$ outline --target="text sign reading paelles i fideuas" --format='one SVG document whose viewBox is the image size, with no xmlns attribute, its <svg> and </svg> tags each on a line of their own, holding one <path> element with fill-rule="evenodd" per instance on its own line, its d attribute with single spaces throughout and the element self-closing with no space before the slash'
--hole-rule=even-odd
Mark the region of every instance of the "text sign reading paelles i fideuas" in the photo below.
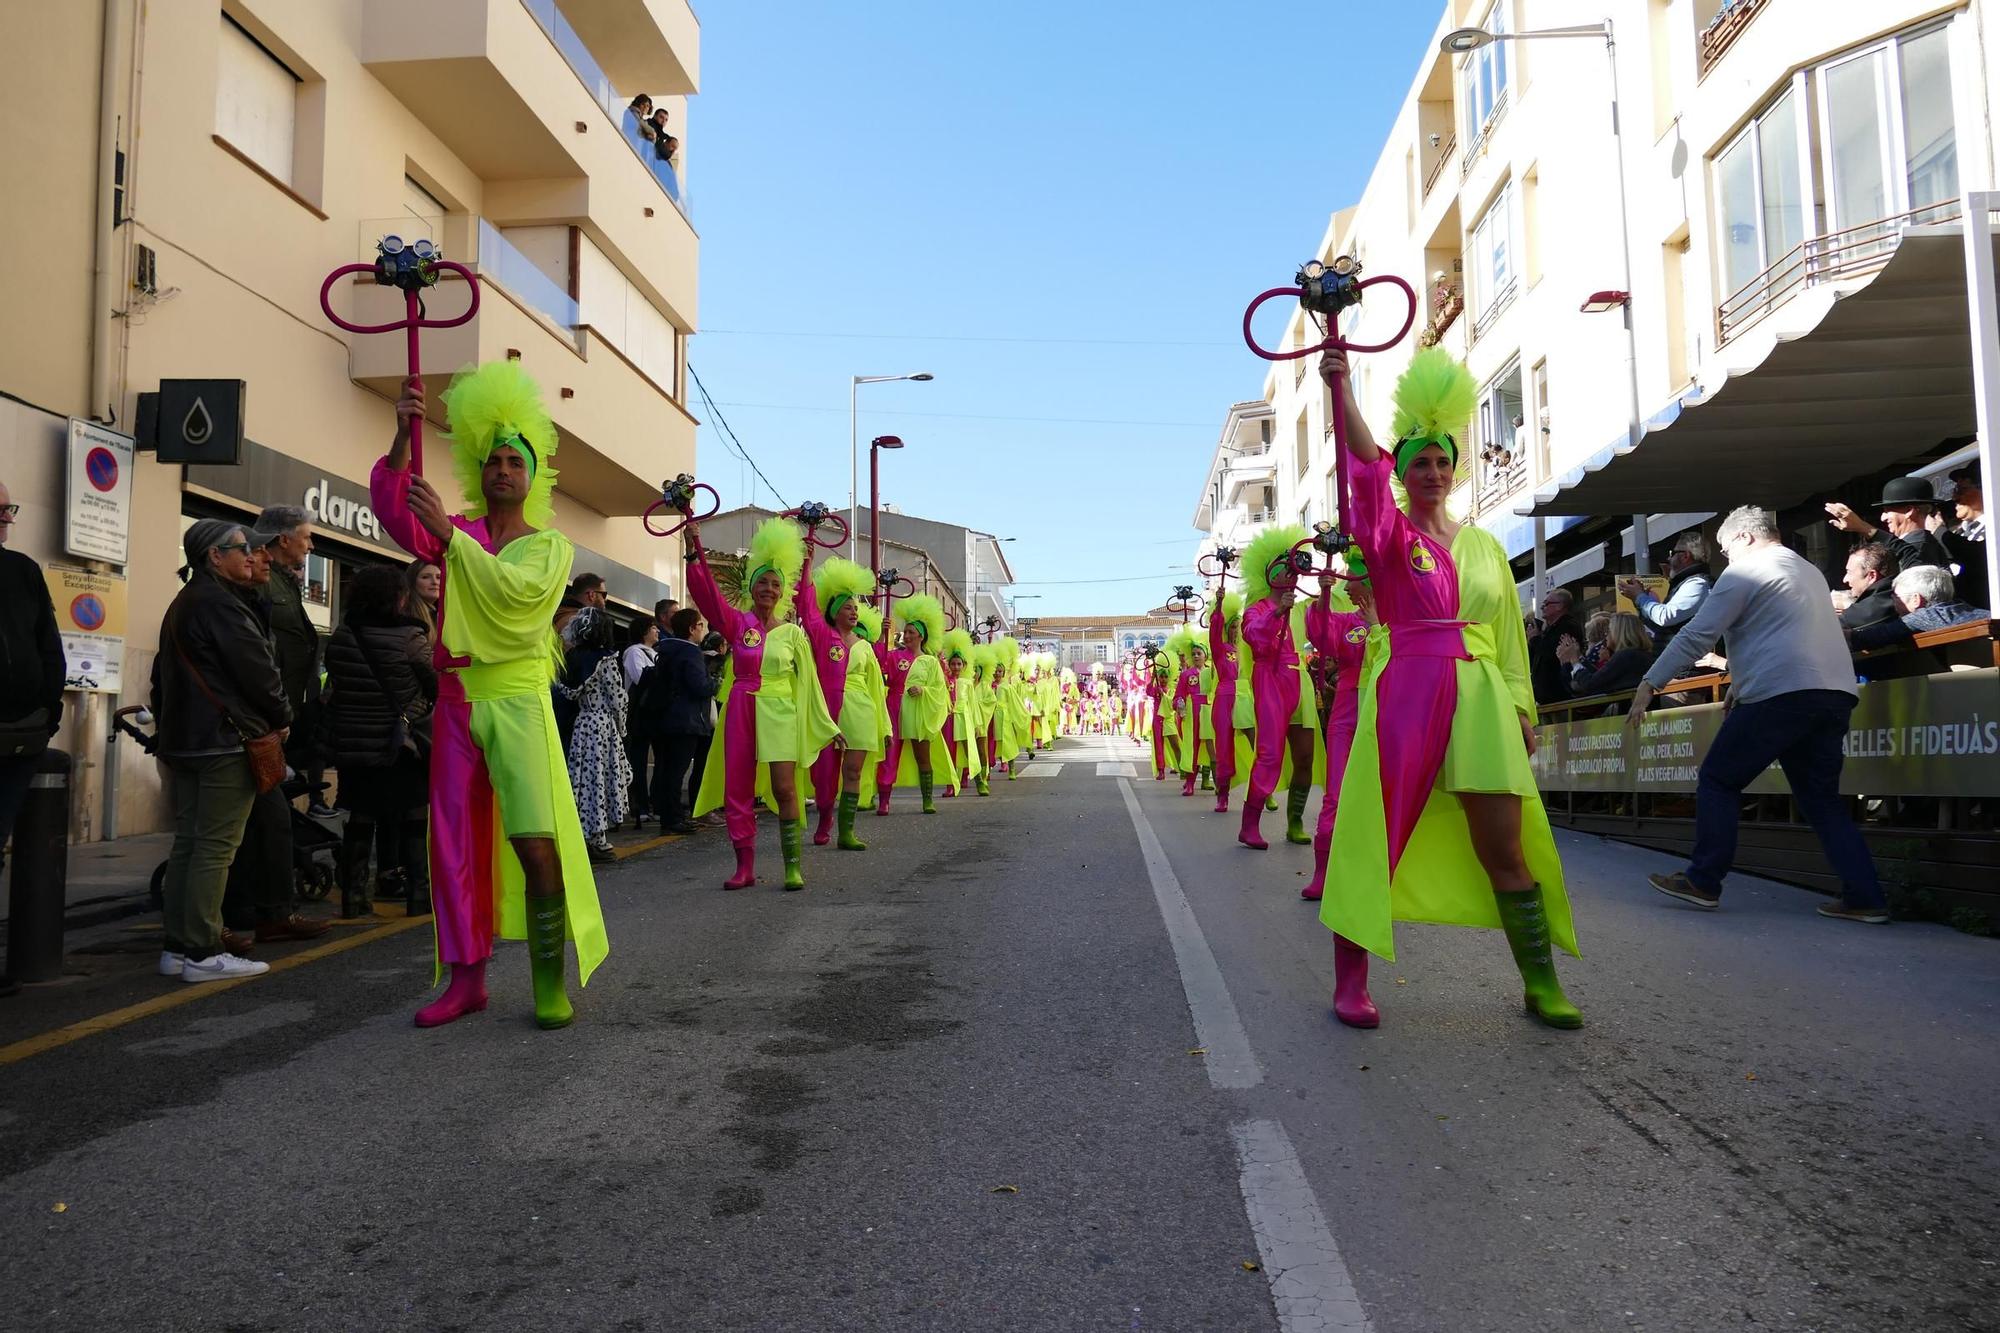
<svg viewBox="0 0 2000 1333">
<path fill-rule="evenodd" d="M 1863 687 L 1845 739 L 1841 787 L 1847 794 L 1992 796 L 2000 793 L 2000 671 L 1986 669 L 1871 683 Z M 1724 722 L 1721 704 L 1649 712 L 1636 732 L 1627 729 L 1623 716 L 1553 723 L 1538 728 L 1539 749 L 1534 761 L 1539 786 L 1546 791 L 1644 792 L 1693 792 L 1700 764 Z M 1789 788 L 1775 765 L 1748 787 L 1753 793 L 1783 793 Z"/>
</svg>

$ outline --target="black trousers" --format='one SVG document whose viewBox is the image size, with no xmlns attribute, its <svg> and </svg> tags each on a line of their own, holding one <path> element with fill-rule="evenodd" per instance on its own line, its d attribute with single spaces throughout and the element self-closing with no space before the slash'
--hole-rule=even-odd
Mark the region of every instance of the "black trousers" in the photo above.
<svg viewBox="0 0 2000 1333">
<path fill-rule="evenodd" d="M 632 772 L 632 780 L 628 792 L 628 805 L 636 820 L 659 813 L 661 807 L 653 797 L 654 781 L 649 778 L 648 759 L 650 755 L 655 776 L 660 764 L 664 762 L 666 738 L 635 719 L 630 719 L 625 743 L 626 753 Z"/>
<path fill-rule="evenodd" d="M 232 930 L 249 931 L 260 921 L 280 921 L 292 914 L 295 904 L 295 882 L 292 858 L 291 805 L 280 789 L 275 788 L 254 798 L 242 839 L 229 871 L 223 906 L 223 923 Z"/>
<path fill-rule="evenodd" d="M 659 737 L 661 758 L 655 772 L 652 791 L 653 808 L 659 817 L 663 828 L 669 828 L 690 818 L 694 793 L 698 791 L 701 771 L 699 760 L 706 753 L 709 736 L 680 734 Z M 693 780 L 688 779 L 692 768 Z"/>
</svg>

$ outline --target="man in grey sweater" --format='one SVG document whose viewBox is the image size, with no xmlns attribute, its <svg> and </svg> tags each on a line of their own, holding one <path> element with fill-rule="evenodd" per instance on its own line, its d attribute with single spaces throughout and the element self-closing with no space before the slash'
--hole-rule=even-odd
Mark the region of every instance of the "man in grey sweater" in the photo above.
<svg viewBox="0 0 2000 1333">
<path fill-rule="evenodd" d="M 1626 724 L 1637 728 L 1655 694 L 1727 634 L 1731 677 L 1725 720 L 1699 769 L 1694 849 L 1686 873 L 1649 876 L 1659 891 L 1698 907 L 1714 910 L 1735 855 L 1741 792 L 1774 761 L 1781 765 L 1799 810 L 1807 817 L 1842 885 L 1842 898 L 1818 908 L 1827 917 L 1874 924 L 1888 921 L 1886 904 L 1870 853 L 1839 792 L 1843 741 L 1858 692 L 1846 642 L 1819 570 L 1782 544 L 1772 513 L 1748 506 L 1727 515 L 1717 536 L 1729 564 L 1700 610 L 1667 647 L 1636 692 Z"/>
</svg>

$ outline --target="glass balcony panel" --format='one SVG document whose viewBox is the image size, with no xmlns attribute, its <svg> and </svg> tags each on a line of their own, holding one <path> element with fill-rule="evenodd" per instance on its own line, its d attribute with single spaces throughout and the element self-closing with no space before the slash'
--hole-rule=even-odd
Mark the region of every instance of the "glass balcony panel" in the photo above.
<svg viewBox="0 0 2000 1333">
<path fill-rule="evenodd" d="M 521 0 L 524 6 L 548 35 L 564 59 L 626 143 L 682 214 L 691 218 L 674 163 L 661 155 L 659 142 L 646 137 L 631 106 L 632 98 L 617 90 L 554 0 Z"/>
</svg>

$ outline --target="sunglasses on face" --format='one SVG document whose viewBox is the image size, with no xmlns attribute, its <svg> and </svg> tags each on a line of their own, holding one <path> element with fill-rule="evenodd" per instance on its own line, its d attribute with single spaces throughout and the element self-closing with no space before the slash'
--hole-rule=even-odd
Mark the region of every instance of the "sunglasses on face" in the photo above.
<svg viewBox="0 0 2000 1333">
<path fill-rule="evenodd" d="M 251 548 L 247 542 L 230 543 L 220 544 L 212 549 L 225 553 L 240 552 L 248 553 Z"/>
<path fill-rule="evenodd" d="M 17 518 L 21 508 L 19 504 L 0 505 L 0 519 L 13 520 Z"/>
</svg>

